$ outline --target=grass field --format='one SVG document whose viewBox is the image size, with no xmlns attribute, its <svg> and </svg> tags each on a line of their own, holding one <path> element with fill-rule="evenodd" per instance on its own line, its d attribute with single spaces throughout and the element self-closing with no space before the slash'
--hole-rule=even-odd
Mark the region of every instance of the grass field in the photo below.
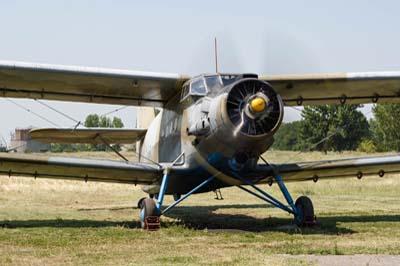
<svg viewBox="0 0 400 266">
<path fill-rule="evenodd" d="M 162 230 L 155 232 L 146 232 L 138 228 L 138 211 L 135 207 L 137 200 L 145 195 L 137 186 L 34 179 L 0 176 L 0 265 L 185 265 L 190 264 L 215 265 L 311 265 L 315 263 L 284 254 L 385 254 L 400 255 L 400 174 L 381 177 L 366 177 L 361 180 L 351 179 L 287 184 L 295 199 L 300 195 L 308 195 L 313 201 L 319 224 L 313 228 L 300 229 L 293 225 L 293 217 L 267 205 L 235 188 L 222 189 L 223 201 L 214 200 L 215 193 L 208 193 L 193 196 L 162 218 Z M 275 162 L 312 160 L 361 156 L 366 155 L 353 153 L 335 154 L 280 152 L 270 152 L 265 156 Z M 265 188 L 281 198 L 279 190 L 274 186 Z M 92 152 L 91 157 L 111 156 Z M 171 197 L 166 197 L 166 203 L 172 202 Z"/>
</svg>

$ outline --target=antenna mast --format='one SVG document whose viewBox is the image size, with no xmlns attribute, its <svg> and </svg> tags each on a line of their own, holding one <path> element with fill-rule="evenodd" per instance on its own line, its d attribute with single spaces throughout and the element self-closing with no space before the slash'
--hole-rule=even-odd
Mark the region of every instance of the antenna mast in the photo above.
<svg viewBox="0 0 400 266">
<path fill-rule="evenodd" d="M 215 70 L 217 74 L 218 72 L 218 55 L 217 44 L 217 40 L 216 36 L 214 40 L 214 44 L 215 60 Z"/>
</svg>

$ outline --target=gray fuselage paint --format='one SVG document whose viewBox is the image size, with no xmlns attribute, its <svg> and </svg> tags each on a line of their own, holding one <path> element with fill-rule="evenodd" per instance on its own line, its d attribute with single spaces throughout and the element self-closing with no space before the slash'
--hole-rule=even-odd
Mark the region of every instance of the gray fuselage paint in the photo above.
<svg viewBox="0 0 400 266">
<path fill-rule="evenodd" d="M 183 111 L 182 107 L 179 103 L 179 94 L 168 103 L 168 104 L 163 111 L 162 115 L 160 131 L 159 154 L 159 162 L 172 162 L 182 153 L 181 134 L 182 117 Z"/>
</svg>

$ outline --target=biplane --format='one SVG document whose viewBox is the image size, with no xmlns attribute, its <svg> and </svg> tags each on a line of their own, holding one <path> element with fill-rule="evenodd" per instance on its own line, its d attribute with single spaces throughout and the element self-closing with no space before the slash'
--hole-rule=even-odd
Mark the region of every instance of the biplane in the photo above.
<svg viewBox="0 0 400 266">
<path fill-rule="evenodd" d="M 284 106 L 297 106 L 335 104 L 388 103 L 400 101 L 400 72 L 375 72 L 299 75 L 283 75 L 263 76 L 255 74 L 242 74 L 226 73 L 204 74 L 193 77 L 177 74 L 154 73 L 137 71 L 0 61 L 0 96 L 5 97 L 137 106 L 137 129 L 106 129 L 100 128 L 84 129 L 48 128 L 36 129 L 31 132 L 31 138 L 48 143 L 132 143 L 137 143 L 138 161 L 66 158 L 62 157 L 12 154 L 7 153 L 0 155 L 0 173 L 4 175 L 123 183 L 139 185 L 150 197 L 139 199 L 140 219 L 143 228 L 147 227 L 148 219 L 161 216 L 191 195 L 233 186 L 293 215 L 297 225 L 304 226 L 314 222 L 314 210 L 312 202 L 308 197 L 302 196 L 294 200 L 286 187 L 285 183 L 312 180 L 353 177 L 361 178 L 367 175 L 383 176 L 387 174 L 400 172 L 400 159 L 399 155 L 307 162 L 275 164 L 268 162 L 268 150 L 274 142 L 274 134 L 279 130 L 284 114 Z M 285 201 L 281 201 L 262 188 L 262 184 L 277 184 L 283 194 Z M 173 195 L 174 201 L 170 206 L 162 207 L 165 195 Z"/>
</svg>

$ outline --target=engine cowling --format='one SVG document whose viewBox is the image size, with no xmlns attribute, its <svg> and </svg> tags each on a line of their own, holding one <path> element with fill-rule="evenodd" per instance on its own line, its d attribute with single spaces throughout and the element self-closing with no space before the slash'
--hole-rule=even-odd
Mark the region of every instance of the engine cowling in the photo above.
<svg viewBox="0 0 400 266">
<path fill-rule="evenodd" d="M 236 128 L 242 134 L 250 136 L 266 136 L 273 135 L 280 126 L 283 116 L 283 103 L 280 97 L 268 83 L 255 79 L 246 79 L 238 82 L 233 85 L 228 94 L 226 106 L 229 119 Z"/>
<path fill-rule="evenodd" d="M 255 158 L 268 149 L 273 144 L 273 136 L 281 124 L 283 117 L 283 102 L 281 98 L 268 83 L 254 78 L 246 78 L 235 82 L 226 88 L 225 92 L 213 99 L 211 103 L 209 115 L 210 120 L 210 133 L 207 139 L 210 145 L 215 150 L 219 150 L 224 156 L 233 157 L 242 157 Z"/>
</svg>

